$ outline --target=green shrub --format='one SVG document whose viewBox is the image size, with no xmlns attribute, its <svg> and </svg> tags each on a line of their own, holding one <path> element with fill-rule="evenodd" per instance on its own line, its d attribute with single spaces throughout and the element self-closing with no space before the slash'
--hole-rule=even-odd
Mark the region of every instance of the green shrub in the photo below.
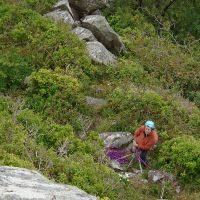
<svg viewBox="0 0 200 200">
<path fill-rule="evenodd" d="M 9 5 L 5 3 L 0 8 L 0 39 L 2 48 L 6 49 L 7 55 L 13 54 L 12 50 L 12 46 L 17 46 L 17 53 L 14 54 L 13 59 L 16 59 L 19 63 L 19 65 L 17 64 L 18 73 L 24 74 L 27 70 L 27 67 L 39 68 L 44 67 L 53 69 L 57 67 L 65 69 L 67 73 L 73 75 L 74 77 L 78 77 L 88 81 L 88 77 L 94 77 L 96 69 L 91 63 L 91 59 L 90 59 L 86 50 L 84 42 L 79 40 L 79 38 L 70 31 L 66 24 L 60 23 L 56 24 L 50 20 L 33 11 L 22 6 L 16 5 L 13 4 Z M 0 77 L 4 78 L 4 72 Z M 2 62 L 6 64 L 6 61 Z"/>
<path fill-rule="evenodd" d="M 172 174 L 176 175 L 181 182 L 191 187 L 195 187 L 199 188 L 200 182 L 200 173 L 199 169 L 200 161 L 200 142 L 192 137 L 193 136 L 186 136 L 178 137 L 168 141 L 162 144 L 159 155 L 159 164 L 162 168 L 167 170 L 171 172 Z"/>
<path fill-rule="evenodd" d="M 16 125 L 9 114 L 5 112 L 1 112 L 0 115 L 0 122 L 1 120 L 0 127 L 0 141 L 1 147 L 7 151 L 8 153 L 12 153 L 23 157 L 24 155 L 24 144 L 26 137 L 26 133 L 20 125 Z"/>
<path fill-rule="evenodd" d="M 145 120 L 150 119 L 154 120 L 156 122 L 158 130 L 162 131 L 166 131 L 172 136 L 171 130 L 177 130 L 187 132 L 187 124 L 189 117 L 190 113 L 184 109 L 180 107 L 180 105 L 175 102 L 174 99 L 169 96 L 167 97 L 163 97 L 157 93 L 152 91 L 144 91 L 139 88 L 134 89 L 126 88 L 125 90 L 118 88 L 111 92 L 108 96 L 109 104 L 103 108 L 102 113 L 103 117 L 107 117 L 106 121 L 110 120 L 110 127 L 107 127 L 108 129 L 121 131 L 122 130 L 133 131 L 133 128 L 137 128 L 139 125 L 143 124 Z"/>
<path fill-rule="evenodd" d="M 6 151 L 1 149 L 1 146 L 0 149 L 0 165 L 3 166 L 7 166 L 20 167 L 30 169 L 35 169 L 33 165 L 33 164 L 28 161 L 23 160 L 16 156 L 17 155 L 7 153 Z"/>
<path fill-rule="evenodd" d="M 24 58 L 19 55 L 16 49 L 11 49 L 10 51 L 6 52 L 1 52 L 0 59 L 0 91 L 5 91 L 11 89 L 16 89 L 20 88 L 23 84 L 25 77 L 30 75 L 32 71 L 32 67 L 28 64 Z"/>
<path fill-rule="evenodd" d="M 21 111 L 17 118 L 18 122 L 22 124 L 28 133 L 30 138 L 34 139 L 37 144 L 45 146 L 47 149 L 51 149 L 59 154 L 59 149 L 63 147 L 63 155 L 66 155 L 73 154 L 76 152 L 80 152 L 88 154 L 92 154 L 94 157 L 98 155 L 98 153 L 101 149 L 103 147 L 102 142 L 96 132 L 89 132 L 85 140 L 81 140 L 74 134 L 73 129 L 69 124 L 63 125 L 56 124 L 50 120 L 44 120 L 39 114 L 35 113 L 34 114 L 32 110 L 24 109 L 26 110 Z"/>
<path fill-rule="evenodd" d="M 14 105 L 13 101 L 8 97 L 2 96 L 0 94 L 0 112 L 4 111 L 8 113 L 12 113 L 13 109 L 13 105 Z"/>
<path fill-rule="evenodd" d="M 67 75 L 65 71 L 60 69 L 56 69 L 55 71 L 42 69 L 37 72 L 32 73 L 29 84 L 28 93 L 28 99 L 27 103 L 31 106 L 30 107 L 39 112 L 41 112 L 48 116 L 50 115 L 56 122 L 62 123 L 66 123 L 73 119 L 78 118 L 79 113 L 86 113 L 87 108 L 84 102 L 84 99 L 81 93 L 81 87 L 77 80 L 77 79 L 71 77 Z M 76 121 L 73 122 L 76 123 Z"/>
<path fill-rule="evenodd" d="M 41 13 L 45 13 L 46 12 L 56 3 L 58 2 L 55 0 L 22 0 L 26 3 L 24 3 L 27 7 L 37 11 Z"/>
<path fill-rule="evenodd" d="M 89 193 L 94 194 L 101 197 L 107 197 L 110 199 L 114 199 L 119 200 L 123 198 L 124 199 L 138 199 L 139 197 L 135 190 L 131 184 L 123 184 L 120 180 L 120 178 L 118 174 L 108 167 L 102 164 L 96 163 L 94 162 L 93 158 L 89 155 L 80 154 L 76 154 L 76 155 L 71 156 L 66 160 L 67 162 L 66 170 L 67 176 L 67 182 L 71 184 L 75 185 L 81 188 Z"/>
<path fill-rule="evenodd" d="M 114 84 L 116 85 L 119 84 L 132 83 L 135 85 L 144 85 L 149 82 L 148 77 L 145 76 L 145 73 L 143 67 L 137 62 L 125 59 L 126 58 L 121 58 L 115 66 L 108 66 L 106 69 L 101 67 L 99 70 L 100 78 L 101 76 L 103 80 L 108 80 Z"/>
</svg>

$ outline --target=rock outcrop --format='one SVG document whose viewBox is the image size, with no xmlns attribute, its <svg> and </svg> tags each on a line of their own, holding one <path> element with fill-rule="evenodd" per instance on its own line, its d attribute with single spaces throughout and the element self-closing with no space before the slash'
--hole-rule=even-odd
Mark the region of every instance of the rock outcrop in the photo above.
<svg viewBox="0 0 200 200">
<path fill-rule="evenodd" d="M 51 18 L 55 21 L 63 21 L 67 24 L 71 26 L 73 32 L 78 35 L 79 38 L 87 42 L 86 44 L 88 52 L 90 57 L 94 62 L 106 65 L 111 64 L 116 64 L 116 56 L 113 54 L 119 54 L 125 51 L 125 48 L 118 35 L 109 25 L 106 19 L 102 15 L 100 9 L 106 6 L 109 0 L 61 0 L 57 2 L 49 13 L 44 15 Z"/>
<path fill-rule="evenodd" d="M 105 147 L 108 148 L 121 148 L 126 147 L 130 144 L 132 143 L 133 139 L 133 135 L 129 132 L 104 132 L 106 133 L 102 133 L 101 132 L 100 137 L 103 139 Z"/>
<path fill-rule="evenodd" d="M 88 51 L 90 57 L 94 62 L 106 65 L 111 64 L 117 63 L 116 62 L 116 57 L 105 48 L 101 43 L 97 41 L 92 41 L 94 42 L 88 42 L 86 43 Z"/>
<path fill-rule="evenodd" d="M 72 25 L 75 23 L 75 22 L 70 13 L 68 12 L 70 11 L 65 10 L 61 10 L 60 8 L 58 9 L 57 9 L 46 14 L 44 15 L 51 18 L 55 21 L 58 22 L 58 21 L 62 21 L 67 24 Z"/>
<path fill-rule="evenodd" d="M 39 173 L 35 171 L 14 167 L 0 167 L 0 200 L 17 200 L 21 199 L 28 200 L 51 200 L 55 199 L 62 200 L 97 200 L 97 198 L 88 194 L 85 192 L 73 186 L 60 184 L 56 184 L 50 181 Z"/>
<path fill-rule="evenodd" d="M 79 38 L 80 39 L 86 41 L 86 42 L 91 41 L 97 41 L 97 40 L 91 31 L 85 28 L 81 27 L 77 27 L 71 31 L 76 34 Z"/>
<path fill-rule="evenodd" d="M 107 21 L 104 16 L 98 15 L 87 15 L 82 22 L 82 26 L 90 30 L 98 40 L 100 42 L 109 50 L 114 53 L 120 54 L 121 53 L 125 51 L 125 48 L 119 37 L 117 33 L 112 29 Z"/>
<path fill-rule="evenodd" d="M 88 14 L 89 14 L 94 11 L 98 9 L 100 9 L 106 7 L 108 3 L 108 0 L 69 0 L 69 3 L 74 7 L 81 12 Z"/>
</svg>

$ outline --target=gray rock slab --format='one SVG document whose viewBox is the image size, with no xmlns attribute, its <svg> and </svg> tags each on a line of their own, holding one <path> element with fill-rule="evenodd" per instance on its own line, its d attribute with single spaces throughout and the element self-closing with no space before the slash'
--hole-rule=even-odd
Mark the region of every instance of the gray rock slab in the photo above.
<svg viewBox="0 0 200 200">
<path fill-rule="evenodd" d="M 54 20 L 55 21 L 64 21 L 64 23 L 71 25 L 73 25 L 75 23 L 74 20 L 71 15 L 67 10 L 56 9 L 56 10 L 50 12 L 44 15 L 45 16 L 50 18 Z"/>
<path fill-rule="evenodd" d="M 112 29 L 104 16 L 98 15 L 89 15 L 85 17 L 82 22 L 82 26 L 88 29 L 92 32 L 99 42 L 100 42 L 109 50 L 114 53 L 120 54 L 121 53 L 125 51 L 125 47 L 120 39 L 118 34 Z"/>
<path fill-rule="evenodd" d="M 77 27 L 71 31 L 76 34 L 81 40 L 88 41 L 96 41 L 96 39 L 92 32 L 89 30 L 85 28 L 81 27 Z"/>
<path fill-rule="evenodd" d="M 72 7 L 74 7 L 82 12 L 89 14 L 90 13 L 98 9 L 100 9 L 106 7 L 108 3 L 108 0 L 69 0 L 69 4 L 70 3 Z"/>
<path fill-rule="evenodd" d="M 122 148 L 124 146 L 129 146 L 130 142 L 131 144 L 133 140 L 133 135 L 129 132 L 105 132 L 100 134 L 101 139 L 104 141 L 104 144 L 106 148 Z"/>
<path fill-rule="evenodd" d="M 62 10 L 67 10 L 71 15 L 73 19 L 77 21 L 78 19 L 79 21 L 79 16 L 75 9 L 74 9 L 69 5 L 69 1 L 67 0 L 62 0 L 58 1 L 53 7 L 53 10 L 61 9 Z"/>
<path fill-rule="evenodd" d="M 111 64 L 115 64 L 116 62 L 116 57 L 109 51 L 99 42 L 95 41 L 91 42 L 88 42 L 86 43 L 88 52 L 91 59 L 96 63 L 98 63 L 106 65 Z"/>
<path fill-rule="evenodd" d="M 73 186 L 61 184 L 56 184 L 50 181 L 46 178 L 37 172 L 30 170 L 21 168 L 13 167 L 2 166 L 0 169 L 0 200 L 51 200 L 55 199 L 62 200 L 97 200 L 97 198 L 88 194 L 85 192 Z"/>
</svg>

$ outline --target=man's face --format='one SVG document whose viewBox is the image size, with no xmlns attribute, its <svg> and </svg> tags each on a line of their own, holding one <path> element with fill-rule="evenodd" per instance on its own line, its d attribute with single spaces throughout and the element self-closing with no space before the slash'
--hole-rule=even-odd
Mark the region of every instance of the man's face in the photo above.
<svg viewBox="0 0 200 200">
<path fill-rule="evenodd" d="M 153 130 L 147 126 L 145 126 L 145 134 L 149 135 L 148 134 Z"/>
</svg>

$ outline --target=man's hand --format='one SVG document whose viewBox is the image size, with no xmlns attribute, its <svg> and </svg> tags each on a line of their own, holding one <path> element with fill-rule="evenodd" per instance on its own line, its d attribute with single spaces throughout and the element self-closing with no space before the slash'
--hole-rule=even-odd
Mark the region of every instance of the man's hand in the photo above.
<svg viewBox="0 0 200 200">
<path fill-rule="evenodd" d="M 133 147 L 138 147 L 138 145 L 134 140 L 133 143 Z"/>
</svg>

